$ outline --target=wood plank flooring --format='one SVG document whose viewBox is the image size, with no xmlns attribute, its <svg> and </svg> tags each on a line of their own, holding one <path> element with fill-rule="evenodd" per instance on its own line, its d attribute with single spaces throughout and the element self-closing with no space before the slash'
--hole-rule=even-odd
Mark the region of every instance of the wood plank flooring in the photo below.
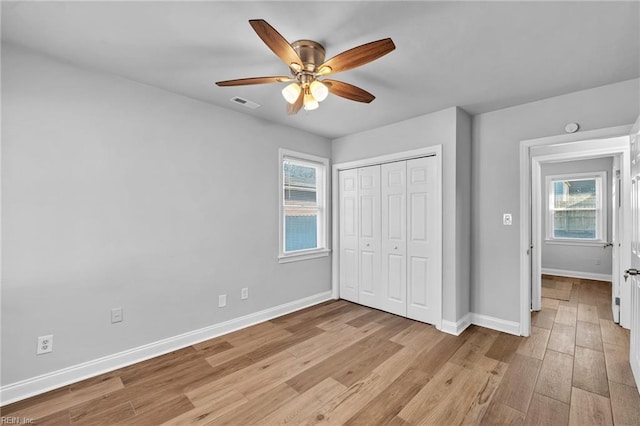
<svg viewBox="0 0 640 426">
<path fill-rule="evenodd" d="M 629 333 L 611 321 L 609 283 L 575 279 L 568 302 L 544 298 L 541 311 L 532 314 L 532 335 L 527 339 L 473 326 L 457 337 L 441 333 L 431 326 L 343 301 L 332 301 L 63 388 L 1 408 L 3 418 L 33 419 L 36 425 L 265 425 L 288 424 L 410 425 L 503 424 L 550 425 L 640 425 L 640 398 L 628 363 Z"/>
<path fill-rule="evenodd" d="M 560 300 L 569 301 L 573 285 L 573 280 L 562 279 L 564 277 L 559 277 L 560 279 L 556 279 L 556 277 L 547 275 L 542 275 L 541 292 L 543 298 L 555 299 Z"/>
</svg>

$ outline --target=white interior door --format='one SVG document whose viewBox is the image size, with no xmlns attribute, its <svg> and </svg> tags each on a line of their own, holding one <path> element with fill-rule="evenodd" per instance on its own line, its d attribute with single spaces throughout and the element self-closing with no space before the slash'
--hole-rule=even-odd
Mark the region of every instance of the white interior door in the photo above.
<svg viewBox="0 0 640 426">
<path fill-rule="evenodd" d="M 339 212 L 340 216 L 339 225 L 340 232 L 339 251 L 339 279 L 340 297 L 349 301 L 358 302 L 358 226 L 358 195 L 357 188 L 358 174 L 357 169 L 340 171 L 339 176 L 339 187 L 340 199 Z"/>
<path fill-rule="evenodd" d="M 382 237 L 381 244 L 381 286 L 382 292 L 381 309 L 398 315 L 407 316 L 406 280 L 406 161 L 400 161 L 381 165 L 381 171 Z"/>
<path fill-rule="evenodd" d="M 634 126 L 630 136 L 631 171 L 632 185 L 632 215 L 631 250 L 631 268 L 625 271 L 625 280 L 629 280 L 631 292 L 630 357 L 630 362 L 635 379 L 638 388 L 640 388 L 640 275 L 638 275 L 640 270 L 640 116 Z"/>
<path fill-rule="evenodd" d="M 359 291 L 358 297 L 359 303 L 376 308 L 381 308 L 380 265 L 381 229 L 380 214 L 380 165 L 358 168 L 358 226 L 359 230 L 358 249 L 359 279 L 358 287 Z"/>
<path fill-rule="evenodd" d="M 406 171 L 407 177 L 407 317 L 433 324 L 439 324 L 441 317 L 442 267 L 442 248 L 441 173 L 436 157 L 424 157 L 407 161 Z"/>
<path fill-rule="evenodd" d="M 612 298 L 611 303 L 614 322 L 620 323 L 620 281 L 619 277 L 620 267 L 620 258 L 619 254 L 620 246 L 619 236 L 620 228 L 620 216 L 621 212 L 620 191 L 621 187 L 620 172 L 620 156 L 615 156 L 613 162 L 611 190 L 612 214 L 612 229 L 611 244 L 613 244 L 611 248 L 612 262 Z"/>
</svg>

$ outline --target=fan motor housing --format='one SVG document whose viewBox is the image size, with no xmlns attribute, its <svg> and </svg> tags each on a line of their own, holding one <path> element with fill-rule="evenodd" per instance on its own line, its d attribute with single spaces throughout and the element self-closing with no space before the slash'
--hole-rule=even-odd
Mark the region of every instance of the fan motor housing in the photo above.
<svg viewBox="0 0 640 426">
<path fill-rule="evenodd" d="M 314 72 L 318 66 L 324 63 L 325 59 L 325 49 L 321 44 L 311 40 L 299 40 L 290 44 L 303 62 L 303 68 L 305 71 Z"/>
</svg>

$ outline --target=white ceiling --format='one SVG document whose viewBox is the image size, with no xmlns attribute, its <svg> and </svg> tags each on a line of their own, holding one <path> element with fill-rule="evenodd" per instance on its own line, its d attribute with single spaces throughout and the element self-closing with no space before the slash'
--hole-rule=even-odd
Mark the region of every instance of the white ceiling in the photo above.
<svg viewBox="0 0 640 426">
<path fill-rule="evenodd" d="M 640 3 L 636 2 L 333 2 L 147 2 L 2 2 L 2 40 L 30 48 L 83 67 L 104 71 L 237 111 L 332 138 L 373 128 L 457 105 L 474 114 L 494 110 L 556 95 L 640 77 Z M 224 88 L 214 86 L 215 81 L 239 78 L 287 74 L 287 67 L 264 45 L 246 21 L 256 18 L 265 19 L 289 41 L 311 39 L 325 44 L 328 58 L 354 46 L 390 36 L 398 48 L 384 57 L 363 67 L 332 76 L 373 93 L 378 98 L 368 105 L 331 96 L 316 110 L 288 117 L 280 91 L 284 84 L 277 84 Z M 238 95 L 262 105 L 254 111 L 229 102 Z"/>
</svg>

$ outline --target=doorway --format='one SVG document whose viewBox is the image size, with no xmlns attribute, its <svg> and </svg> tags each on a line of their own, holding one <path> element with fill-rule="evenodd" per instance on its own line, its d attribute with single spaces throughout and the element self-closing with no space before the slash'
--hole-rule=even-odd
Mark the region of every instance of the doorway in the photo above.
<svg viewBox="0 0 640 426">
<path fill-rule="evenodd" d="M 599 281 L 602 288 L 609 287 L 610 302 L 606 308 L 614 322 L 619 323 L 619 306 L 613 303 L 619 292 L 619 282 L 613 283 L 613 262 L 618 259 L 619 243 L 617 226 L 620 214 L 619 195 L 619 155 L 590 158 L 540 161 L 540 178 L 532 183 L 534 197 L 541 197 L 533 202 L 540 210 L 533 213 L 533 224 L 539 224 L 540 264 L 539 272 L 543 277 L 532 276 L 532 311 L 540 311 L 542 297 L 569 301 L 572 294 L 577 297 L 579 287 L 595 286 Z M 535 264 L 532 273 L 537 274 L 538 268 Z"/>
<path fill-rule="evenodd" d="M 526 141 L 521 142 L 520 156 L 521 166 L 520 184 L 521 188 L 521 240 L 524 246 L 521 255 L 521 335 L 529 336 L 531 328 L 531 310 L 541 310 L 542 254 L 544 223 L 542 212 L 543 196 L 547 197 L 547 191 L 542 183 L 542 165 L 562 162 L 603 158 L 619 158 L 615 165 L 619 166 L 621 191 L 616 192 L 625 194 L 629 193 L 629 159 L 628 136 L 630 125 L 612 128 Z M 620 297 L 620 324 L 629 327 L 629 301 L 628 288 L 615 284 L 620 282 L 621 272 L 629 262 L 628 249 L 629 241 L 624 236 L 624 232 L 620 232 L 615 247 L 611 247 L 612 257 L 611 276 L 614 283 L 612 291 L 612 302 L 616 297 Z M 630 228 L 630 201 L 623 197 L 618 199 L 620 204 L 619 221 L 612 228 L 619 226 L 619 231 Z M 601 246 L 600 250 L 609 250 L 601 247 L 609 242 L 609 236 L 613 234 L 613 229 Z"/>
</svg>

